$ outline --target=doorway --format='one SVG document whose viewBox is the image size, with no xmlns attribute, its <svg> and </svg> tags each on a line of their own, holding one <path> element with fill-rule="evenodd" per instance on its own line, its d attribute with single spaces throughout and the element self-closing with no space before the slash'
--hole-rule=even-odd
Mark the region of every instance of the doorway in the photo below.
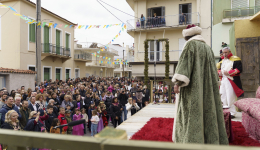
<svg viewBox="0 0 260 150">
<path fill-rule="evenodd" d="M 60 82 L 61 78 L 61 69 L 60 68 L 56 68 L 56 80 L 59 80 Z"/>
<path fill-rule="evenodd" d="M 244 91 L 244 98 L 250 98 L 255 97 L 256 91 L 259 85 L 259 74 L 260 76 L 259 69 L 259 51 L 260 37 L 252 37 L 250 38 L 240 38 L 236 39 L 236 50 L 237 56 L 241 58 L 242 65 L 243 69 L 242 67 L 243 72 L 241 74 L 240 78 L 242 83 L 242 87 Z"/>
<path fill-rule="evenodd" d="M 192 24 L 192 4 L 190 3 L 186 4 L 180 4 L 179 7 L 179 16 L 180 14 L 179 20 L 180 24 L 186 24 L 184 25 L 188 24 Z"/>
<path fill-rule="evenodd" d="M 70 77 L 70 69 L 66 69 L 66 79 L 67 81 Z"/>
<path fill-rule="evenodd" d="M 50 71 L 51 73 L 50 68 L 44 68 L 44 81 L 47 81 L 45 80 L 49 81 L 50 79 Z"/>
<path fill-rule="evenodd" d="M 75 69 L 75 78 L 79 78 L 80 76 L 80 70 L 79 69 Z"/>
</svg>

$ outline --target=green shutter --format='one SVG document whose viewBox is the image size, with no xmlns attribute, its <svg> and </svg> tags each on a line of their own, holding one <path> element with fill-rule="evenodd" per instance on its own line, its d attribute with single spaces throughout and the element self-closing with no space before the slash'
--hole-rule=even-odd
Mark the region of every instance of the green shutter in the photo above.
<svg viewBox="0 0 260 150">
<path fill-rule="evenodd" d="M 49 27 L 48 26 L 44 26 L 44 51 L 45 53 L 49 53 L 50 52 L 49 49 Z"/>
<path fill-rule="evenodd" d="M 48 68 L 44 68 L 44 82 L 45 80 L 49 81 L 50 77 L 50 69 Z"/>
<path fill-rule="evenodd" d="M 66 49 L 70 48 L 69 47 L 69 36 L 71 35 L 67 34 L 66 35 Z"/>
<path fill-rule="evenodd" d="M 58 30 L 56 30 L 56 54 L 60 54 L 60 31 Z"/>
<path fill-rule="evenodd" d="M 60 69 L 56 69 L 56 79 L 60 80 Z"/>
<path fill-rule="evenodd" d="M 66 80 L 69 79 L 70 70 L 68 69 L 66 69 Z"/>
<path fill-rule="evenodd" d="M 35 24 L 29 24 L 29 41 L 31 42 L 35 42 L 35 37 L 36 35 L 35 36 L 36 30 L 35 32 L 36 28 L 35 30 Z"/>
</svg>

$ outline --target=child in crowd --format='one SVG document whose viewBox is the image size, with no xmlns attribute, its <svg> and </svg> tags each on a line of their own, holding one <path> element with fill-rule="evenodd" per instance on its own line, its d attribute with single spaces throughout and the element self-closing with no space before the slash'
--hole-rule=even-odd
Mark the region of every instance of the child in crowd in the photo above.
<svg viewBox="0 0 260 150">
<path fill-rule="evenodd" d="M 78 135 L 83 136 L 84 134 L 84 130 L 83 132 L 84 127 L 83 124 L 78 124 L 80 125 L 77 125 L 73 127 L 73 131 L 72 134 L 74 135 Z M 75 114 L 73 116 L 73 121 L 81 120 L 83 117 L 83 116 L 80 111 L 80 108 L 76 108 L 75 110 Z"/>
<path fill-rule="evenodd" d="M 71 115 L 71 111 L 70 110 L 66 110 L 65 112 L 65 116 L 67 123 L 70 123 L 72 120 Z M 68 126 L 67 133 L 68 134 L 72 134 L 72 129 L 73 127 L 72 126 Z"/>
<path fill-rule="evenodd" d="M 91 120 L 90 120 L 92 117 L 92 111 L 96 109 L 94 101 L 93 103 L 92 101 L 88 111 L 88 117 L 89 121 L 88 124 L 89 130 L 91 133 Z"/>
<path fill-rule="evenodd" d="M 94 137 L 95 134 L 97 134 L 97 130 L 99 119 L 98 114 L 97 116 L 97 111 L 95 110 L 92 111 L 91 126 L 91 137 Z"/>
<path fill-rule="evenodd" d="M 54 105 L 55 101 L 52 99 L 50 99 L 48 105 L 52 105 L 53 107 L 53 112 L 54 118 L 57 118 L 58 116 L 58 108 Z"/>
<path fill-rule="evenodd" d="M 97 130 L 98 133 L 102 131 L 104 127 L 103 122 L 102 115 L 102 111 L 100 107 L 98 105 L 97 110 L 97 114 L 99 118 L 99 120 Z"/>
<path fill-rule="evenodd" d="M 65 117 L 65 108 L 61 107 L 60 109 L 60 113 L 59 111 L 60 115 L 59 114 L 58 118 L 60 122 L 60 126 L 61 125 L 67 124 L 67 121 Z M 67 131 L 68 127 L 69 126 L 65 126 L 64 129 L 64 131 Z"/>
<path fill-rule="evenodd" d="M 108 123 L 106 115 L 107 116 L 106 106 L 104 105 L 101 106 L 102 114 L 102 118 L 104 127 L 105 127 L 109 124 Z"/>
<path fill-rule="evenodd" d="M 67 104 L 65 110 L 71 110 L 71 105 L 69 104 Z"/>
<path fill-rule="evenodd" d="M 85 123 L 83 124 L 84 126 L 84 134 L 86 134 L 87 125 L 88 121 L 88 116 L 86 112 L 86 109 L 84 108 L 82 108 L 81 111 L 83 118 L 81 119 L 85 119 Z"/>
<path fill-rule="evenodd" d="M 58 128 L 54 129 L 55 126 L 59 126 L 60 124 L 60 123 L 59 119 L 55 118 L 52 122 L 51 128 L 50 129 L 50 133 L 60 134 L 60 128 Z M 67 133 L 66 132 L 65 133 L 64 128 L 63 126 L 62 133 L 63 134 Z"/>
<path fill-rule="evenodd" d="M 53 106 L 52 105 L 48 105 L 47 108 L 47 113 L 49 117 L 45 122 L 46 129 L 49 133 L 50 131 L 50 129 L 53 121 L 55 117 L 54 118 L 53 110 Z"/>
</svg>

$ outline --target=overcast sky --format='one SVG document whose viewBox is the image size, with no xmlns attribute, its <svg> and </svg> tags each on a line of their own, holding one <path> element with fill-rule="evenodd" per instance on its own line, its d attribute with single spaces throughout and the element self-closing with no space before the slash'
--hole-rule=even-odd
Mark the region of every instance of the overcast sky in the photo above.
<svg viewBox="0 0 260 150">
<path fill-rule="evenodd" d="M 42 0 L 42 7 L 43 7 L 72 22 L 76 24 L 83 25 L 94 25 L 117 24 L 122 23 L 112 15 L 95 0 Z M 103 27 L 98 29 L 75 29 L 75 38 L 80 42 L 95 42 L 103 44 L 107 44 L 109 42 L 117 35 L 121 28 L 121 26 L 115 26 L 107 29 L 103 29 Z M 105 2 L 119 9 L 132 15 L 134 15 L 134 12 L 125 0 L 102 0 Z M 131 36 L 127 34 L 126 30 L 117 38 L 116 38 L 112 44 L 118 44 L 122 45 L 123 41 L 127 45 L 132 46 L 134 40 Z M 121 20 L 126 23 L 126 21 L 134 18 L 118 11 L 111 7 L 101 2 L 106 8 L 107 8 Z M 32 1 L 36 3 L 36 0 L 30 0 Z"/>
</svg>

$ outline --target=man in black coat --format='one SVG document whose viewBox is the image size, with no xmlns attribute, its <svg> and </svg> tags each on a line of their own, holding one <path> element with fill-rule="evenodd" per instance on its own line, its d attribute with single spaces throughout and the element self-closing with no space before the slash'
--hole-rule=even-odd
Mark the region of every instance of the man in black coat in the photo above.
<svg viewBox="0 0 260 150">
<path fill-rule="evenodd" d="M 124 90 L 122 91 L 120 91 L 120 93 L 118 97 L 119 102 L 122 106 L 123 109 L 121 118 L 121 122 L 125 121 L 126 119 L 127 121 L 127 114 L 126 105 L 128 102 L 128 95 L 126 95 Z"/>
<path fill-rule="evenodd" d="M 85 92 L 86 94 L 86 92 L 83 85 L 81 85 L 79 92 L 82 97 L 86 97 Z"/>
</svg>

